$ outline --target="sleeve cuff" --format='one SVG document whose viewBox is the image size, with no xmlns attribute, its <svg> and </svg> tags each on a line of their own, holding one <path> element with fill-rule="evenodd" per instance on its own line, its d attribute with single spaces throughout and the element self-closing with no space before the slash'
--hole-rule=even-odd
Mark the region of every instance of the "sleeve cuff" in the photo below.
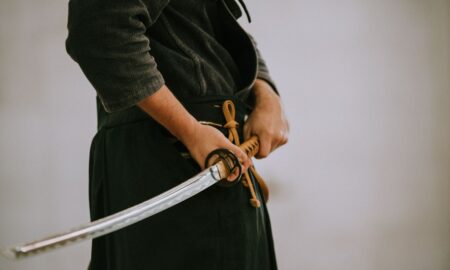
<svg viewBox="0 0 450 270">
<path fill-rule="evenodd" d="M 161 73 L 158 72 L 152 77 L 150 81 L 145 84 L 142 88 L 138 88 L 123 91 L 128 94 L 124 96 L 119 99 L 108 99 L 104 97 L 98 92 L 99 97 L 101 102 L 105 110 L 110 113 L 119 111 L 127 109 L 133 106 L 140 101 L 153 94 L 159 90 L 166 83 Z"/>
<path fill-rule="evenodd" d="M 260 72 L 259 72 L 257 76 L 257 79 L 259 79 L 263 80 L 269 84 L 274 91 L 278 96 L 280 95 L 276 85 L 268 73 Z"/>
</svg>

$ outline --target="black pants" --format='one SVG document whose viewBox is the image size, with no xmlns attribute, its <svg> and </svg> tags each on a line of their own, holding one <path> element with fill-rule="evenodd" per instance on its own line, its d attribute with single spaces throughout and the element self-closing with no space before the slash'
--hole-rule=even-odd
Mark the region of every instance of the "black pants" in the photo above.
<svg viewBox="0 0 450 270">
<path fill-rule="evenodd" d="M 192 270 L 198 269 L 269 270 L 277 269 L 269 218 L 258 183 L 252 177 L 258 197 L 262 203 L 260 208 L 253 208 L 249 202 L 250 196 L 247 189 L 241 183 L 228 188 L 213 186 L 194 197 L 150 218 L 105 236 L 93 240 L 91 263 L 91 270 L 187 269 Z M 186 150 L 181 143 L 174 141 L 164 128 L 135 107 L 129 110 L 99 117 L 99 130 L 92 143 L 90 157 L 90 204 L 91 216 L 93 220 L 112 214 L 148 199 L 165 191 L 198 173 L 200 169 L 194 160 L 183 155 Z M 182 102 L 197 120 L 224 124 L 221 106 L 226 97 L 204 97 Z M 237 100 L 234 100 L 237 111 L 236 119 L 242 128 L 246 107 Z"/>
</svg>

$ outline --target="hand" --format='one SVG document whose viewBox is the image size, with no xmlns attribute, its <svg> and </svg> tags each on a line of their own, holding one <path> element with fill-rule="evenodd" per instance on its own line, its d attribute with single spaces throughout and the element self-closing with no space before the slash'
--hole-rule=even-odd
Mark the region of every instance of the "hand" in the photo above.
<svg viewBox="0 0 450 270">
<path fill-rule="evenodd" d="M 218 148 L 224 148 L 229 150 L 235 154 L 240 161 L 244 173 L 251 165 L 251 161 L 243 150 L 233 144 L 218 130 L 210 126 L 205 126 L 199 123 L 182 105 L 165 85 L 155 93 L 140 101 L 137 105 L 159 123 L 166 128 L 187 147 L 190 153 L 203 170 L 207 155 Z M 235 174 L 231 174 L 228 179 L 234 179 L 237 175 L 237 170 Z"/>
<path fill-rule="evenodd" d="M 255 96 L 255 107 L 244 125 L 244 135 L 245 141 L 253 135 L 258 136 L 260 143 L 259 151 L 255 157 L 260 159 L 266 157 L 277 148 L 287 143 L 289 130 L 289 125 L 283 110 L 280 98 L 279 97 L 268 83 L 261 79 L 257 79 L 253 88 Z"/>
<path fill-rule="evenodd" d="M 204 163 L 208 154 L 214 150 L 221 148 L 226 148 L 236 155 L 242 165 L 243 173 L 252 165 L 251 159 L 247 155 L 246 153 L 237 146 L 231 143 L 220 131 L 213 127 L 197 123 L 191 130 L 191 132 L 186 132 L 180 139 L 188 149 L 191 155 L 203 170 L 204 168 Z M 233 179 L 237 177 L 238 170 L 236 171 L 227 178 L 229 179 Z"/>
</svg>

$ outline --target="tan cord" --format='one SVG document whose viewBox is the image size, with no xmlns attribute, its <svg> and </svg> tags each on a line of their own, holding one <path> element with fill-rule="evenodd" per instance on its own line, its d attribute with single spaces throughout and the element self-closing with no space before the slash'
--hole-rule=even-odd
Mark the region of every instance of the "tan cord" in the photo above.
<svg viewBox="0 0 450 270">
<path fill-rule="evenodd" d="M 252 166 L 249 168 L 255 177 L 259 184 L 261 188 L 263 194 L 264 200 L 267 204 L 267 202 L 269 198 L 269 190 L 267 185 L 264 180 L 261 176 L 256 170 L 254 167 L 255 166 Z"/>
<path fill-rule="evenodd" d="M 224 127 L 228 129 L 229 133 L 228 137 L 230 141 L 235 143 L 236 145 L 240 145 L 239 137 L 238 135 L 237 128 L 239 124 L 239 123 L 235 121 L 235 108 L 234 103 L 230 100 L 226 100 L 223 104 L 222 108 L 223 112 L 226 122 L 224 126 Z"/>
<path fill-rule="evenodd" d="M 228 135 L 229 140 L 235 144 L 239 146 L 240 144 L 239 136 L 237 130 L 239 124 L 235 120 L 235 108 L 234 104 L 231 100 L 227 100 L 223 103 L 222 108 L 226 123 L 224 127 L 228 129 L 229 134 Z M 255 190 L 250 177 L 247 170 L 244 174 L 245 181 L 243 181 L 243 185 L 249 189 L 251 196 L 250 202 L 253 207 L 259 208 L 261 204 L 256 195 Z M 268 190 L 267 186 L 262 178 L 256 171 L 253 165 L 250 169 L 254 175 L 261 187 L 263 191 L 264 200 L 267 202 L 268 196 Z M 254 155 L 258 148 L 254 147 L 250 149 Z"/>
<path fill-rule="evenodd" d="M 249 139 L 239 146 L 244 149 L 250 158 L 256 155 L 259 150 L 259 143 L 258 138 L 254 136 Z M 263 194 L 265 203 L 266 201 L 267 203 L 269 196 L 269 191 L 268 187 L 263 179 L 253 166 L 249 168 L 255 177 L 261 187 Z M 243 181 L 244 187 L 248 187 L 246 181 Z"/>
</svg>

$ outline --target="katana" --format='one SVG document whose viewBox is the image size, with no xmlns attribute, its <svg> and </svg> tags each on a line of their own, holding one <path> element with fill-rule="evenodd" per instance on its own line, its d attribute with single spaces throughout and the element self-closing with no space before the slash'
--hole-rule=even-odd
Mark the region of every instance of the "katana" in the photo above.
<svg viewBox="0 0 450 270">
<path fill-rule="evenodd" d="M 74 228 L 70 230 L 43 238 L 39 240 L 30 242 L 5 249 L 0 252 L 6 257 L 12 259 L 20 259 L 70 245 L 71 244 L 91 239 L 105 235 L 126 227 L 152 216 L 192 197 L 211 186 L 217 183 L 227 186 L 238 181 L 241 175 L 242 169 L 238 159 L 235 155 L 228 150 L 224 149 L 217 149 L 209 154 L 205 163 L 206 165 L 213 164 L 193 177 L 163 193 L 141 203 L 111 215 Z M 258 138 L 254 136 L 239 146 L 250 158 L 258 152 L 259 146 Z M 233 179 L 228 179 L 229 174 L 237 172 L 237 177 Z"/>
</svg>

